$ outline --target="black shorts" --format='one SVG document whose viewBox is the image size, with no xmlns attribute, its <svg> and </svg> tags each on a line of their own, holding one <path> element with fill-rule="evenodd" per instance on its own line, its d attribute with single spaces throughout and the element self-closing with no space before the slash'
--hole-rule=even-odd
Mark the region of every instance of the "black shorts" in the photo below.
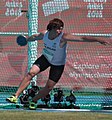
<svg viewBox="0 0 112 120">
<path fill-rule="evenodd" d="M 49 63 L 49 61 L 44 57 L 46 56 L 42 55 L 34 62 L 34 65 L 36 65 L 40 68 L 40 72 L 41 72 L 45 70 L 49 67 L 50 67 L 49 75 L 49 79 L 55 81 L 53 82 L 58 82 L 64 70 L 64 66 L 66 65 L 60 65 L 56 66 L 58 65 L 53 65 Z"/>
</svg>

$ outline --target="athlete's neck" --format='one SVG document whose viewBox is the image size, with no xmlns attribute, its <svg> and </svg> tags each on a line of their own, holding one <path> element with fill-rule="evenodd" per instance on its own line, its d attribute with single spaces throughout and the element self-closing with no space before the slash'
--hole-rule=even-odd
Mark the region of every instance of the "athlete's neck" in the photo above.
<svg viewBox="0 0 112 120">
<path fill-rule="evenodd" d="M 55 31 L 51 30 L 50 32 L 49 30 L 48 37 L 50 40 L 53 40 L 61 34 L 62 33 L 59 33 Z"/>
</svg>

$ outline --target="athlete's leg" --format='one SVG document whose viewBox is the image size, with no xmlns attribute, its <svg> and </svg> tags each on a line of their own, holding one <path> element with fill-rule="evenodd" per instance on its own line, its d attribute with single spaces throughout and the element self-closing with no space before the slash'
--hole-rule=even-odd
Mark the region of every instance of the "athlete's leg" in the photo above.
<svg viewBox="0 0 112 120">
<path fill-rule="evenodd" d="M 40 69 L 37 65 L 33 65 L 29 72 L 27 74 L 23 79 L 16 93 L 15 94 L 15 95 L 18 99 L 19 96 L 23 91 L 30 83 L 32 79 L 35 75 L 39 73 Z"/>
<path fill-rule="evenodd" d="M 44 97 L 49 94 L 49 93 L 54 87 L 59 80 L 62 74 L 64 69 L 64 65 L 57 66 L 51 65 L 49 76 L 49 78 L 44 88 L 41 89 L 38 93 L 32 100 L 33 102 L 37 102 L 40 98 Z"/>
<path fill-rule="evenodd" d="M 41 70 L 40 69 L 37 65 L 33 65 L 29 72 L 28 74 L 27 72 L 27 74 L 23 79 L 16 93 L 14 93 L 16 94 L 11 96 L 11 97 L 6 98 L 6 102 L 7 101 L 11 103 L 17 103 L 19 95 L 20 95 L 25 88 L 29 85 L 32 78 L 33 77 L 37 74 L 39 74 L 37 73 Z"/>
<path fill-rule="evenodd" d="M 37 101 L 38 100 L 43 97 L 44 97 L 49 94 L 49 93 L 53 88 L 55 85 L 57 83 L 49 79 L 46 84 L 44 88 L 41 89 L 38 93 L 32 100 L 32 101 L 36 103 Z"/>
<path fill-rule="evenodd" d="M 17 96 L 15 97 L 19 97 L 19 96 L 24 89 L 29 85 L 33 77 L 40 72 L 41 72 L 47 69 L 49 66 L 50 65 L 46 58 L 42 55 L 34 62 L 34 64 L 27 75 L 25 76 L 21 84 L 20 85 L 19 89 L 18 90 L 15 95 Z"/>
</svg>

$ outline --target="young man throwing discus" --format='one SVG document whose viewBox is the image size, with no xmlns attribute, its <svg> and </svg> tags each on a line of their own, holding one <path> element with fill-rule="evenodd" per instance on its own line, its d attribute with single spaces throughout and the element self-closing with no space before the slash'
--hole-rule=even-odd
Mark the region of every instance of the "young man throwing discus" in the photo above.
<svg viewBox="0 0 112 120">
<path fill-rule="evenodd" d="M 30 70 L 28 72 L 23 79 L 16 93 L 12 96 L 6 99 L 8 102 L 13 103 L 17 103 L 18 98 L 23 91 L 24 90 L 25 90 L 30 83 L 33 77 L 39 73 L 45 70 L 49 67 L 50 67 L 49 71 L 49 75 L 48 80 L 46 84 L 38 93 L 29 103 L 29 108 L 32 109 L 36 109 L 37 106 L 36 105 L 37 101 L 41 98 L 44 97 L 49 94 L 49 93 L 54 87 L 61 77 L 62 73 L 63 73 L 66 61 L 66 55 L 67 41 L 73 41 L 71 40 L 78 42 L 98 42 L 105 45 L 110 43 L 105 42 L 103 39 L 94 37 L 86 36 L 75 36 L 71 34 L 63 32 L 64 24 L 62 20 L 57 18 L 52 19 L 54 20 L 49 21 L 49 23 L 47 26 L 47 30 L 41 32 L 41 33 L 33 35 L 27 38 L 27 41 L 43 40 L 44 46 L 42 54 L 34 63 Z"/>
</svg>

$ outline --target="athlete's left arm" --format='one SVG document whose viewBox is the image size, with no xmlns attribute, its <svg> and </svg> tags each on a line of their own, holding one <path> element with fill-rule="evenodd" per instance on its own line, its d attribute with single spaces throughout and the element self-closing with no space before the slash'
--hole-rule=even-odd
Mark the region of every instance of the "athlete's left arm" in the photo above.
<svg viewBox="0 0 112 120">
<path fill-rule="evenodd" d="M 63 38 L 65 41 L 69 41 L 82 42 L 98 42 L 105 45 L 110 44 L 108 45 L 112 44 L 112 42 L 111 44 L 109 40 L 108 42 L 105 38 L 101 37 L 97 37 L 87 36 L 77 36 L 72 34 L 66 33 L 64 33 Z"/>
</svg>

